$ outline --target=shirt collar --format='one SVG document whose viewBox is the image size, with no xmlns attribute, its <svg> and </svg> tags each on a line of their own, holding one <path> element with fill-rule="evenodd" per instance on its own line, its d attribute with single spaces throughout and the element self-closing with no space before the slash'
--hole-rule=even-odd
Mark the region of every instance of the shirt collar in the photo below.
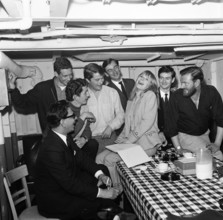
<svg viewBox="0 0 223 220">
<path fill-rule="evenodd" d="M 53 130 L 53 132 L 57 134 L 64 142 L 67 146 L 67 136 L 57 132 Z"/>
<path fill-rule="evenodd" d="M 165 99 L 163 98 L 165 98 L 165 95 L 166 93 L 169 100 L 169 96 L 170 92 L 166 92 L 168 93 L 161 91 L 163 90 L 160 90 L 160 94 L 161 98 Z"/>
</svg>

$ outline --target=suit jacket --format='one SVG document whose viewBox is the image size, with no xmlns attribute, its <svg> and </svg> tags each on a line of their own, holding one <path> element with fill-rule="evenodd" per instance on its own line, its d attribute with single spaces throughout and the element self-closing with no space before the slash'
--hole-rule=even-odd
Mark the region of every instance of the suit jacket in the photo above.
<svg viewBox="0 0 223 220">
<path fill-rule="evenodd" d="M 118 92 L 122 106 L 124 111 L 125 111 L 127 105 L 127 101 L 128 101 L 125 96 L 119 88 L 110 80 L 108 84 L 106 85 L 108 86 L 115 89 Z M 124 84 L 124 88 L 125 87 L 128 98 L 129 98 L 131 92 L 135 84 L 135 81 L 132 79 L 122 79 Z"/>
<path fill-rule="evenodd" d="M 12 102 L 19 113 L 28 114 L 32 113 L 36 113 L 38 114 L 40 125 L 43 132 L 46 127 L 47 123 L 46 120 L 46 116 L 48 111 L 51 104 L 57 102 L 58 100 L 56 89 L 54 83 L 54 79 L 50 79 L 50 80 L 43 81 L 35 85 L 33 89 L 29 90 L 26 94 L 21 94 L 19 90 L 17 88 L 13 90 L 11 90 L 11 96 Z"/>
<path fill-rule="evenodd" d="M 158 116 L 158 127 L 160 131 L 164 132 L 165 136 L 169 137 L 167 128 L 166 128 L 165 124 L 168 123 L 168 117 L 170 117 L 168 112 L 169 112 L 169 101 L 168 102 L 166 106 L 164 106 L 164 102 L 160 94 L 160 91 L 159 94 L 159 98 L 160 102 L 159 100 Z M 172 96 L 172 92 L 170 90 L 170 93 L 169 100 Z"/>
<path fill-rule="evenodd" d="M 87 208 L 89 204 L 97 207 L 98 204 L 96 198 L 98 191 L 97 180 L 94 176 L 97 171 L 100 170 L 99 166 L 89 158 L 78 148 L 74 142 L 72 142 L 72 148 L 75 150 L 71 150 L 57 134 L 50 130 L 47 136 L 44 140 L 40 148 L 37 160 L 36 169 L 37 174 L 35 183 L 38 208 L 39 212 L 46 217 L 68 219 L 75 218 L 83 208 Z"/>
</svg>

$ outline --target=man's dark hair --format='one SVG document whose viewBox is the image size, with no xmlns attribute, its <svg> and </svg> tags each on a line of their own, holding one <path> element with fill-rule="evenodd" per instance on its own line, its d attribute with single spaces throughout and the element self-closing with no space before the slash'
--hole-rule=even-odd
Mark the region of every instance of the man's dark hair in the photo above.
<svg viewBox="0 0 223 220">
<path fill-rule="evenodd" d="M 119 61 L 111 58 L 110 58 L 106 60 L 105 60 L 102 65 L 103 69 L 105 70 L 106 67 L 113 62 L 117 64 L 116 65 L 120 66 L 119 65 Z"/>
<path fill-rule="evenodd" d="M 171 66 L 163 66 L 159 69 L 158 74 L 159 79 L 161 74 L 161 73 L 166 72 L 167 73 L 171 73 L 172 75 L 172 79 L 175 78 L 176 74 L 174 70 Z"/>
<path fill-rule="evenodd" d="M 60 74 L 61 73 L 61 69 L 69 69 L 71 68 L 72 70 L 72 66 L 70 60 L 65 57 L 57 57 L 54 63 L 54 71 L 58 73 L 56 74 Z"/>
<path fill-rule="evenodd" d="M 198 78 L 202 83 L 204 79 L 204 75 L 202 69 L 198 67 L 194 66 L 190 67 L 188 67 L 180 71 L 180 75 L 182 76 L 188 74 L 190 74 L 192 78 L 193 81 L 197 80 Z"/>
<path fill-rule="evenodd" d="M 47 117 L 47 122 L 49 127 L 51 128 L 55 128 L 59 126 L 61 119 L 65 119 L 67 117 L 69 104 L 66 100 L 61 100 L 51 105 L 48 112 Z"/>
<path fill-rule="evenodd" d="M 87 86 L 87 83 L 85 79 L 77 78 L 79 79 L 71 80 L 69 81 L 67 85 L 65 90 L 66 98 L 67 101 L 73 101 L 73 96 L 75 95 L 80 96 L 81 93 L 83 89 L 82 88 Z"/>
<path fill-rule="evenodd" d="M 90 80 L 93 76 L 95 73 L 99 73 L 100 75 L 104 76 L 104 71 L 102 67 L 95 63 L 91 63 L 87 65 L 84 68 L 84 78 Z"/>
</svg>

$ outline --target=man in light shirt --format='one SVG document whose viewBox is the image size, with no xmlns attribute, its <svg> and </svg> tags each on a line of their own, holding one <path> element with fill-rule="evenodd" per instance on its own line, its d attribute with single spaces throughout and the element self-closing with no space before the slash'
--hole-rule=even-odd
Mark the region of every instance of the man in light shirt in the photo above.
<svg viewBox="0 0 223 220">
<path fill-rule="evenodd" d="M 98 153 L 102 152 L 107 145 L 113 144 L 117 137 L 115 130 L 120 128 L 124 121 L 124 111 L 121 104 L 119 96 L 116 90 L 107 86 L 103 85 L 104 79 L 104 71 L 102 67 L 94 63 L 89 63 L 91 64 L 86 65 L 84 69 L 84 77 L 88 83 L 90 97 L 88 100 L 87 105 L 90 112 L 92 112 L 96 119 L 96 122 L 91 124 L 90 126 L 92 133 L 92 137 L 99 142 L 99 148 Z"/>
</svg>

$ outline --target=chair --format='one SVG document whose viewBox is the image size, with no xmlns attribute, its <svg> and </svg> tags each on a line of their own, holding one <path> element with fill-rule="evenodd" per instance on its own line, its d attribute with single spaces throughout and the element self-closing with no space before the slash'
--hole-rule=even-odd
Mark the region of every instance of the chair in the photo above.
<svg viewBox="0 0 223 220">
<path fill-rule="evenodd" d="M 3 180 L 5 188 L 7 194 L 11 209 L 13 217 L 14 220 L 42 220 L 46 219 L 50 220 L 49 218 L 46 218 L 42 216 L 38 213 L 37 206 L 31 206 L 30 196 L 29 193 L 26 180 L 26 176 L 28 175 L 27 165 L 23 165 L 19 167 L 18 167 L 7 172 Z M 16 209 L 16 206 L 22 202 L 25 202 L 26 205 L 26 209 L 18 216 Z M 21 184 L 21 189 L 14 192 L 11 192 L 12 184 L 16 182 L 19 181 L 23 184 Z M 57 220 L 59 219 L 52 219 L 51 217 L 51 220 Z"/>
</svg>

